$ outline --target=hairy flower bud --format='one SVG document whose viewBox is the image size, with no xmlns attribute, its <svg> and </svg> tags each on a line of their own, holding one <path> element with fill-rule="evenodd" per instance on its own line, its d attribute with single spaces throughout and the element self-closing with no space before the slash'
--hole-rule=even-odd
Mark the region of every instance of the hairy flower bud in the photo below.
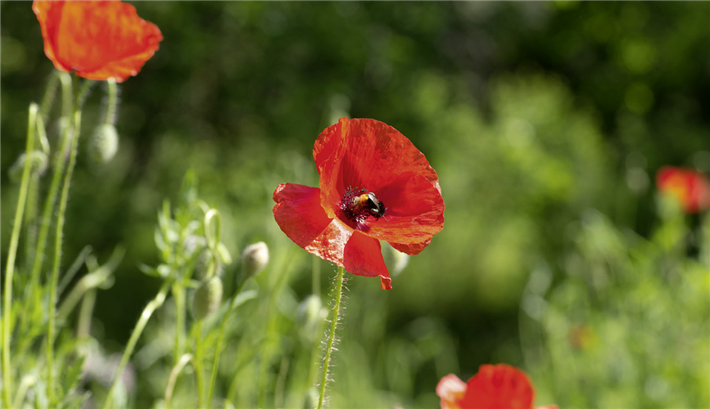
<svg viewBox="0 0 710 409">
<path fill-rule="evenodd" d="M 196 319 L 201 320 L 217 310 L 221 302 L 223 294 L 223 284 L 221 280 L 218 276 L 215 276 L 210 279 L 202 282 L 195 292 L 193 299 L 193 314 Z"/>
<path fill-rule="evenodd" d="M 244 277 L 245 279 L 256 275 L 264 269 L 268 263 L 269 259 L 269 251 L 267 245 L 263 242 L 259 242 L 246 247 L 242 254 L 242 265 Z"/>
<path fill-rule="evenodd" d="M 102 164 L 107 163 L 114 157 L 118 149 L 119 137 L 116 128 L 111 124 L 104 123 L 97 127 L 88 143 L 88 152 L 90 157 L 94 162 Z"/>
<path fill-rule="evenodd" d="M 30 151 L 29 157 L 30 163 L 30 171 L 38 176 L 43 174 L 47 170 L 48 160 L 47 155 L 40 151 Z M 9 170 L 8 175 L 12 181 L 17 182 L 21 180 L 25 164 L 27 160 L 27 155 L 23 152 Z"/>
</svg>

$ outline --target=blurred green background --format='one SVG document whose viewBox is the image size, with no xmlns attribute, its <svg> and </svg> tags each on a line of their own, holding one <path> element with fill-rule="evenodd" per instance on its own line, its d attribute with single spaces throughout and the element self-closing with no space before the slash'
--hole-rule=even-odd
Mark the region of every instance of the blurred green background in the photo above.
<svg viewBox="0 0 710 409">
<path fill-rule="evenodd" d="M 438 173 L 446 206 L 444 231 L 394 279 L 392 292 L 380 291 L 378 280 L 351 276 L 333 387 L 333 406 L 379 407 L 400 402 L 406 406 L 437 407 L 435 385 L 439 378 L 452 372 L 467 380 L 483 363 L 504 362 L 525 368 L 538 386 L 538 402 L 570 407 L 710 407 L 709 380 L 710 261 L 703 258 L 702 217 L 671 214 L 661 218 L 653 180 L 656 169 L 665 164 L 710 170 L 710 3 L 504 2 L 413 3 L 135 2 L 139 16 L 158 25 L 165 36 L 159 50 L 138 75 L 122 84 L 117 128 L 121 136 L 118 156 L 106 166 L 94 166 L 82 151 L 71 189 L 64 252 L 67 266 L 87 243 L 104 260 L 119 242 L 128 248 L 112 288 L 99 293 L 92 332 L 108 352 L 121 351 L 143 306 L 156 293 L 160 280 L 143 275 L 136 266 L 159 263 L 152 234 L 163 198 L 176 199 L 183 174 L 192 167 L 197 173 L 201 198 L 223 212 L 223 241 L 235 257 L 249 243 L 262 240 L 270 246 L 273 263 L 258 280 L 262 288 L 279 288 L 272 275 L 283 274 L 288 285 L 279 295 L 283 322 L 295 321 L 294 306 L 310 293 L 312 257 L 287 239 L 273 220 L 271 195 L 278 183 L 289 182 L 317 186 L 318 180 L 311 153 L 317 135 L 341 116 L 376 118 L 400 130 L 424 153 Z M 18 186 L 10 182 L 6 172 L 24 148 L 28 104 L 40 100 L 53 64 L 44 56 L 39 26 L 28 2 L 1 2 L 2 29 L 2 241 L 8 243 Z M 83 135 L 89 135 L 98 118 L 103 87 L 95 87 L 85 112 Z M 144 408 L 160 393 L 140 384 L 135 403 Z M 322 289 L 327 292 L 335 268 L 322 262 Z M 288 348 L 281 346 L 272 370 L 277 373 Z M 56 122 L 48 124 L 51 144 L 56 144 Z M 578 336 L 595 340 L 588 349 Z M 646 342 L 660 333 L 671 338 Z"/>
</svg>

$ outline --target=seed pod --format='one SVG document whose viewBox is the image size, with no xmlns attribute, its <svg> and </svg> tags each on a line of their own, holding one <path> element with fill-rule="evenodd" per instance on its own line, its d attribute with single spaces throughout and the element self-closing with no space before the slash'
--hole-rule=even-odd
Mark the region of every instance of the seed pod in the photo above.
<svg viewBox="0 0 710 409">
<path fill-rule="evenodd" d="M 193 299 L 193 314 L 196 319 L 201 320 L 217 310 L 221 302 L 223 294 L 223 285 L 221 280 L 217 275 L 208 280 L 202 282 L 195 292 Z"/>
<path fill-rule="evenodd" d="M 42 175 L 46 171 L 48 163 L 47 155 L 40 151 L 30 151 L 29 159 L 30 161 L 31 172 L 38 176 Z M 27 158 L 27 155 L 23 152 L 9 170 L 8 175 L 12 181 L 17 182 L 21 180 Z"/>
<path fill-rule="evenodd" d="M 88 144 L 88 152 L 91 159 L 95 162 L 101 164 L 108 163 L 115 155 L 118 149 L 119 137 L 116 129 L 113 125 L 104 123 L 96 128 Z"/>
<path fill-rule="evenodd" d="M 259 242 L 246 247 L 242 254 L 242 265 L 244 277 L 246 279 L 255 276 L 265 268 L 269 260 L 269 251 L 267 245 L 263 242 Z"/>
</svg>

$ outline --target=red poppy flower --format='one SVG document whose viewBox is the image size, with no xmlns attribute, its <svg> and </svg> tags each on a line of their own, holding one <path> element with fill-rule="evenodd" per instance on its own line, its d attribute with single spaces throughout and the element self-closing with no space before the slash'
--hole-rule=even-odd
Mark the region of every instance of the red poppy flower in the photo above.
<svg viewBox="0 0 710 409">
<path fill-rule="evenodd" d="M 479 372 L 465 383 L 454 374 L 450 374 L 441 379 L 437 386 L 436 392 L 441 399 L 441 409 L 533 409 L 534 389 L 524 372 L 514 367 L 503 364 L 498 365 L 483 365 L 479 368 Z M 556 405 L 538 407 L 537 409 L 557 409 Z"/>
<path fill-rule="evenodd" d="M 40 23 L 44 44 L 45 53 L 57 69 L 69 72 L 75 71 L 81 77 L 96 80 L 106 80 L 112 78 L 117 82 L 122 82 L 130 76 L 135 76 L 158 48 L 163 37 L 158 27 L 138 17 L 134 6 L 117 1 L 41 1 L 35 0 L 32 8 Z"/>
<path fill-rule="evenodd" d="M 710 180 L 703 174 L 692 169 L 687 169 L 665 166 L 660 169 L 657 174 L 656 182 L 659 189 L 662 193 L 671 195 L 677 198 L 686 213 L 696 213 L 710 208 Z"/>
<path fill-rule="evenodd" d="M 430 243 L 432 236 L 443 229 L 444 215 L 444 204 L 436 172 L 431 167 L 425 157 L 404 135 L 384 123 L 371 119 L 355 119 L 341 118 L 338 123 L 325 129 L 316 140 L 313 154 L 320 177 L 320 188 L 288 183 L 277 186 L 273 197 L 276 203 L 273 210 L 276 221 L 287 236 L 304 249 L 324 259 L 343 267 L 352 274 L 364 276 L 380 276 L 382 289 L 391 289 L 391 280 L 382 256 L 379 240 L 387 241 L 398 250 L 411 255 L 418 254 Z"/>
</svg>

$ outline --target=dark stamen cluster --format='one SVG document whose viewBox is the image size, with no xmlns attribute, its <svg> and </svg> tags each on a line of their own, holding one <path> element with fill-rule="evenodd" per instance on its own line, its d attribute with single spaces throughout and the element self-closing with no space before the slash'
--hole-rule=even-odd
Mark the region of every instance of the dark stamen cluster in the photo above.
<svg viewBox="0 0 710 409">
<path fill-rule="evenodd" d="M 360 205 L 357 199 L 361 195 L 368 192 L 367 189 L 349 186 L 344 193 L 340 204 L 340 208 L 348 219 L 361 223 L 365 221 L 370 215 L 366 207 Z"/>
</svg>

